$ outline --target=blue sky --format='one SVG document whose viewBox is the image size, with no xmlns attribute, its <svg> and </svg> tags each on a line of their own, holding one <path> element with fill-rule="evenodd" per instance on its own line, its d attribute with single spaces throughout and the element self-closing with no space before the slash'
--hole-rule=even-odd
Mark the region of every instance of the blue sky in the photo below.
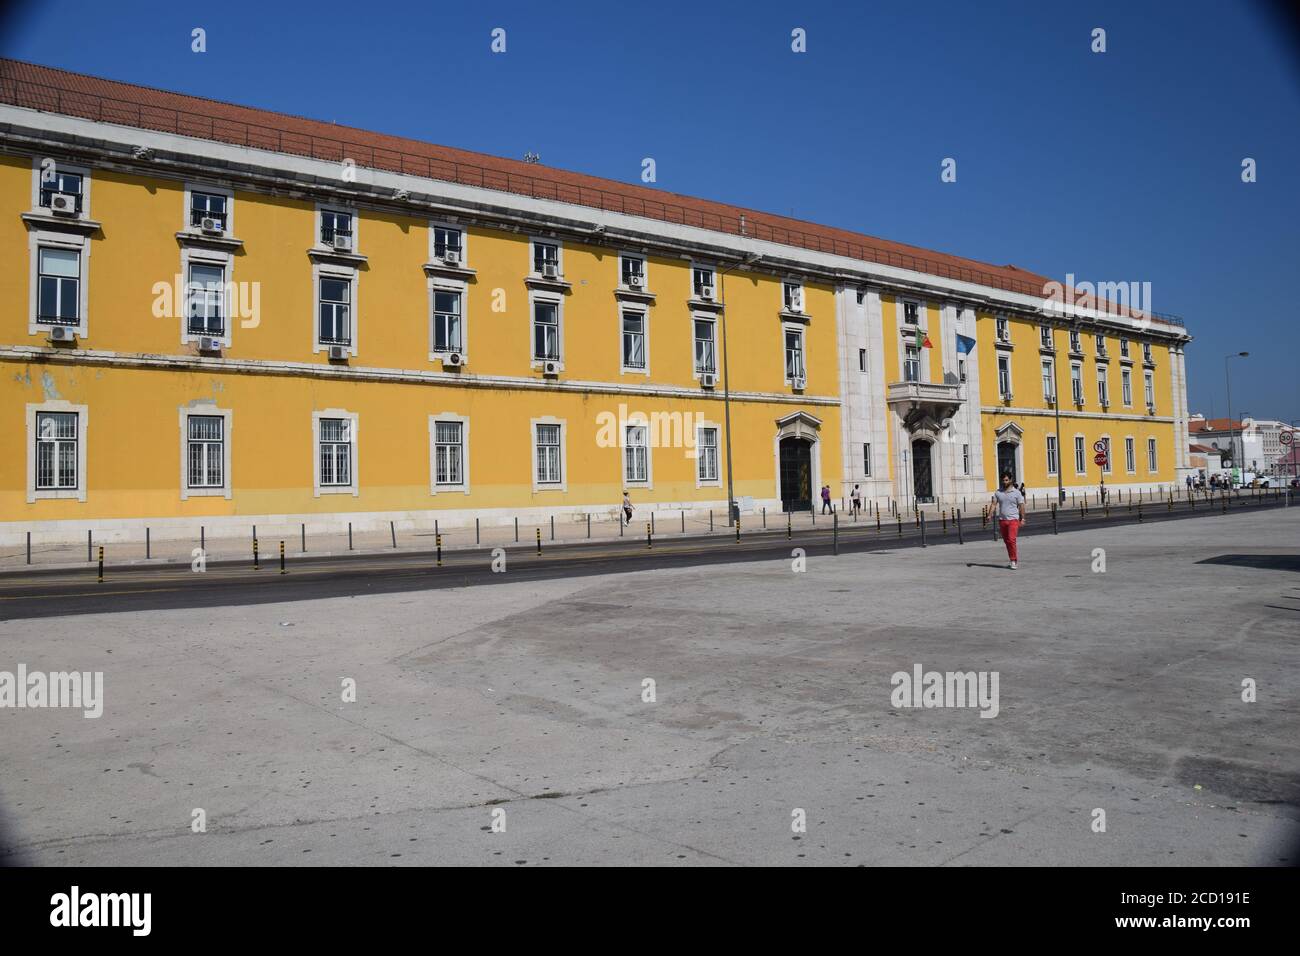
<svg viewBox="0 0 1300 956">
<path fill-rule="evenodd" d="M 1195 339 L 1188 351 L 1191 410 L 1225 415 L 1224 355 L 1247 349 L 1251 357 L 1233 362 L 1233 412 L 1300 419 L 1300 299 L 1289 286 L 1300 265 L 1300 53 L 1296 39 L 1260 3 L 1170 2 L 789 3 L 749 2 L 563 3 L 224 3 L 204 7 L 165 2 L 11 4 L 0 50 L 9 57 L 517 158 L 535 151 L 545 164 L 636 182 L 643 156 L 657 161 L 658 187 L 835 225 L 993 263 L 1012 263 L 1057 278 L 1152 282 L 1154 309 L 1183 315 Z M 507 53 L 490 53 L 490 30 L 506 29 Z M 190 30 L 207 30 L 208 52 L 190 52 Z M 1092 28 L 1107 29 L 1107 53 L 1090 52 Z M 1241 183 L 1242 158 L 1257 160 L 1258 182 Z M 939 181 L 944 157 L 957 159 L 957 182 Z M 789 34 L 806 29 L 808 52 L 792 53 Z"/>
</svg>

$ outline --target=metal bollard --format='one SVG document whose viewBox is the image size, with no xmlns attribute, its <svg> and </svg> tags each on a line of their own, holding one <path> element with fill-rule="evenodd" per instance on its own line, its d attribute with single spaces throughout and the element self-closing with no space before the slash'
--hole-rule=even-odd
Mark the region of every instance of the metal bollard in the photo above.
<svg viewBox="0 0 1300 956">
<path fill-rule="evenodd" d="M 1059 534 L 1058 525 L 1058 506 L 1053 502 L 1051 509 L 1053 534 Z"/>
<path fill-rule="evenodd" d="M 301 535 L 301 550 L 304 554 L 306 552 L 305 537 L 305 523 L 301 523 L 300 529 Z"/>
<path fill-rule="evenodd" d="M 684 534 L 686 529 L 685 528 L 685 513 L 683 508 L 681 515 L 681 533 Z"/>
<path fill-rule="evenodd" d="M 927 547 L 926 536 L 926 522 L 924 513 L 919 513 L 920 543 L 922 547 Z"/>
<path fill-rule="evenodd" d="M 31 533 L 29 530 L 26 534 L 26 562 L 29 566 L 31 563 Z"/>
<path fill-rule="evenodd" d="M 87 534 L 87 560 L 88 562 L 92 560 L 93 548 L 92 530 L 88 529 Z"/>
<path fill-rule="evenodd" d="M 515 542 L 518 543 L 519 541 L 519 530 L 518 519 L 516 516 L 514 520 L 515 538 Z"/>
<path fill-rule="evenodd" d="M 436 554 L 436 566 L 440 568 L 442 567 L 442 541 L 440 532 L 435 534 Z"/>
<path fill-rule="evenodd" d="M 591 536 L 591 517 L 589 512 L 586 517 L 586 535 L 589 540 Z"/>
<path fill-rule="evenodd" d="M 476 545 L 481 544 L 480 527 L 480 520 L 477 516 L 475 520 L 476 534 Z M 589 515 L 588 518 L 589 521 Z"/>
<path fill-rule="evenodd" d="M 393 547 L 396 548 L 397 546 L 395 534 L 395 522 L 390 519 L 390 533 Z"/>
<path fill-rule="evenodd" d="M 205 530 L 204 526 L 201 526 L 200 531 L 200 550 L 205 551 Z"/>
<path fill-rule="evenodd" d="M 1141 523 L 1143 522 L 1142 502 L 1140 497 L 1139 499 L 1137 511 L 1138 522 Z"/>
<path fill-rule="evenodd" d="M 741 521 L 739 515 L 737 515 L 736 520 L 736 543 L 740 543 L 741 537 Z"/>
<path fill-rule="evenodd" d="M 650 521 L 652 533 L 655 532 L 655 513 L 656 512 L 652 511 Z"/>
<path fill-rule="evenodd" d="M 941 510 L 942 533 L 946 535 L 947 531 L 947 512 Z"/>
<path fill-rule="evenodd" d="M 97 579 L 98 583 L 103 583 L 104 567 L 104 548 L 101 544 L 98 549 L 98 572 Z"/>
<path fill-rule="evenodd" d="M 881 533 L 881 516 L 878 508 L 875 513 L 877 534 Z"/>
<path fill-rule="evenodd" d="M 258 544 L 258 540 L 255 536 L 253 539 L 253 566 L 256 571 L 260 568 L 259 561 Z"/>
<path fill-rule="evenodd" d="M 838 512 L 833 514 L 833 555 L 838 555 L 839 551 L 838 544 Z"/>
<path fill-rule="evenodd" d="M 765 531 L 766 527 L 766 509 L 767 508 L 763 507 L 762 512 L 762 527 Z"/>
<path fill-rule="evenodd" d="M 792 512 L 787 512 L 787 538 L 790 539 L 792 538 Z"/>
<path fill-rule="evenodd" d="M 955 521 L 959 544 L 964 544 L 964 537 L 962 525 L 962 512 L 960 509 L 955 512 Z"/>
<path fill-rule="evenodd" d="M 897 535 L 901 540 L 902 534 L 902 528 L 901 513 L 896 515 L 897 521 L 898 522 L 897 529 Z"/>
<path fill-rule="evenodd" d="M 279 545 L 280 569 L 279 573 L 283 575 L 287 573 L 286 567 L 285 544 L 284 540 L 280 540 Z"/>
<path fill-rule="evenodd" d="M 541 532 L 540 526 L 536 530 L 536 544 L 537 554 L 539 557 L 542 553 Z"/>
<path fill-rule="evenodd" d="M 146 526 L 146 559 L 151 558 L 151 541 L 150 528 Z"/>
<path fill-rule="evenodd" d="M 553 542 L 555 539 L 555 523 L 554 516 L 553 513 L 550 517 L 550 538 Z"/>
<path fill-rule="evenodd" d="M 646 522 L 647 544 L 647 549 L 652 549 L 652 527 L 651 522 Z"/>
<path fill-rule="evenodd" d="M 353 549 L 353 538 L 352 523 L 348 521 L 348 549 L 351 550 Z"/>
</svg>

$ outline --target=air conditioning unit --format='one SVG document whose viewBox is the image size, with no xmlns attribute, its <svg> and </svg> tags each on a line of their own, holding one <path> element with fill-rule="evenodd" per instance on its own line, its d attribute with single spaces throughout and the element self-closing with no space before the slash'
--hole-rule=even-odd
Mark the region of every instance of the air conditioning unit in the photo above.
<svg viewBox="0 0 1300 956">
<path fill-rule="evenodd" d="M 702 372 L 700 375 L 700 382 L 702 387 L 707 388 L 714 388 L 716 385 L 716 374 L 711 372 Z"/>
<path fill-rule="evenodd" d="M 803 310 L 803 304 L 802 295 L 796 295 L 791 297 L 789 305 L 789 310 L 794 313 L 801 313 Z"/>
<path fill-rule="evenodd" d="M 457 352 L 452 352 L 443 357 L 443 366 L 459 368 L 466 363 L 462 354 Z"/>
<path fill-rule="evenodd" d="M 443 252 L 442 259 L 445 264 L 451 266 L 458 266 L 461 261 L 460 250 L 448 248 Z"/>
<path fill-rule="evenodd" d="M 75 327 L 65 326 L 54 326 L 49 329 L 49 337 L 51 341 L 58 342 L 75 342 L 77 336 Z"/>
<path fill-rule="evenodd" d="M 50 206 L 52 213 L 59 215 L 69 216 L 76 215 L 76 195 L 59 192 L 51 193 Z"/>
<path fill-rule="evenodd" d="M 700 288 L 700 299 L 708 301 L 713 301 L 715 293 L 712 285 L 705 285 Z"/>
<path fill-rule="evenodd" d="M 1100 402 L 1100 406 L 1104 409 L 1109 407 L 1110 403 L 1108 399 L 1102 399 Z"/>
<path fill-rule="evenodd" d="M 631 273 L 627 279 L 627 284 L 629 288 L 638 290 L 643 289 L 645 282 L 643 275 L 636 273 Z"/>
<path fill-rule="evenodd" d="M 1147 408 L 1148 414 L 1155 414 L 1155 408 L 1154 404 L 1148 403 Z"/>
<path fill-rule="evenodd" d="M 352 235 L 335 231 L 333 235 L 332 240 L 332 247 L 337 251 L 351 251 L 352 247 Z"/>
<path fill-rule="evenodd" d="M 200 227 L 202 232 L 210 234 L 221 234 L 225 231 L 223 222 L 219 219 L 214 217 L 203 217 L 200 223 Z"/>
<path fill-rule="evenodd" d="M 330 345 L 328 352 L 328 356 L 330 360 L 346 360 L 350 354 L 347 346 L 339 345 Z"/>
<path fill-rule="evenodd" d="M 545 262 L 542 267 L 542 275 L 544 278 L 553 279 L 558 278 L 559 272 L 557 263 Z"/>
<path fill-rule="evenodd" d="M 1010 340 L 1009 329 L 1002 329 L 997 331 L 997 337 L 998 341 L 1007 342 Z"/>
<path fill-rule="evenodd" d="M 222 343 L 219 338 L 203 336 L 198 339 L 198 348 L 200 352 L 219 353 L 222 348 Z"/>
<path fill-rule="evenodd" d="M 793 378 L 791 384 L 793 389 L 798 390 L 804 390 L 806 387 L 806 378 L 803 376 L 798 376 Z"/>
<path fill-rule="evenodd" d="M 546 361 L 543 366 L 543 374 L 548 377 L 557 377 L 560 371 L 560 367 L 558 361 Z"/>
</svg>

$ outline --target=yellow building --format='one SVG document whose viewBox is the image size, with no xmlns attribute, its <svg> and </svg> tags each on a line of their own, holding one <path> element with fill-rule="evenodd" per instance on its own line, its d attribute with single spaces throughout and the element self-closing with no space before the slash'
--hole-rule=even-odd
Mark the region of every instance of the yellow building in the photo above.
<svg viewBox="0 0 1300 956">
<path fill-rule="evenodd" d="M 1095 486 L 1091 443 L 1108 437 L 1117 452 L 1107 484 L 1170 485 L 1186 448 L 1181 326 L 1067 313 L 1050 320 L 1051 351 L 1039 346 L 1040 297 L 1008 288 L 994 266 L 953 270 L 949 256 L 894 265 L 864 238 L 618 183 L 0 60 L 0 282 L 7 303 L 0 329 L 0 544 L 33 530 L 49 539 L 150 525 L 158 533 L 243 533 L 254 522 L 446 523 L 614 514 L 626 490 L 639 508 L 723 510 L 732 496 L 744 510 L 812 507 L 822 484 L 839 500 L 856 485 L 875 502 L 980 497 L 1005 465 L 1036 489 L 1056 485 L 1049 465 L 1058 412 L 1040 381 L 1040 358 L 1082 369 L 1084 400 L 1059 408 L 1067 487 Z M 1109 369 L 1113 401 L 1102 407 L 1095 392 L 1098 368 Z M 1093 351 L 1094 330 L 1105 329 L 1106 356 Z M 1069 350 L 1070 329 L 1083 335 L 1084 353 Z M 1081 438 L 1089 468 L 1072 468 Z"/>
</svg>

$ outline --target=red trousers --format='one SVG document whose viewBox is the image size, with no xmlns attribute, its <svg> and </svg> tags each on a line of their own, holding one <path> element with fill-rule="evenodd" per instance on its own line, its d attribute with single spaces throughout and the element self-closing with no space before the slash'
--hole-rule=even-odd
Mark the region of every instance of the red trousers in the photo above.
<svg viewBox="0 0 1300 956">
<path fill-rule="evenodd" d="M 1018 549 L 1017 542 L 1020 520 L 999 520 L 1000 533 L 1007 550 L 1009 560 L 1013 562 L 1018 561 Z"/>
</svg>

